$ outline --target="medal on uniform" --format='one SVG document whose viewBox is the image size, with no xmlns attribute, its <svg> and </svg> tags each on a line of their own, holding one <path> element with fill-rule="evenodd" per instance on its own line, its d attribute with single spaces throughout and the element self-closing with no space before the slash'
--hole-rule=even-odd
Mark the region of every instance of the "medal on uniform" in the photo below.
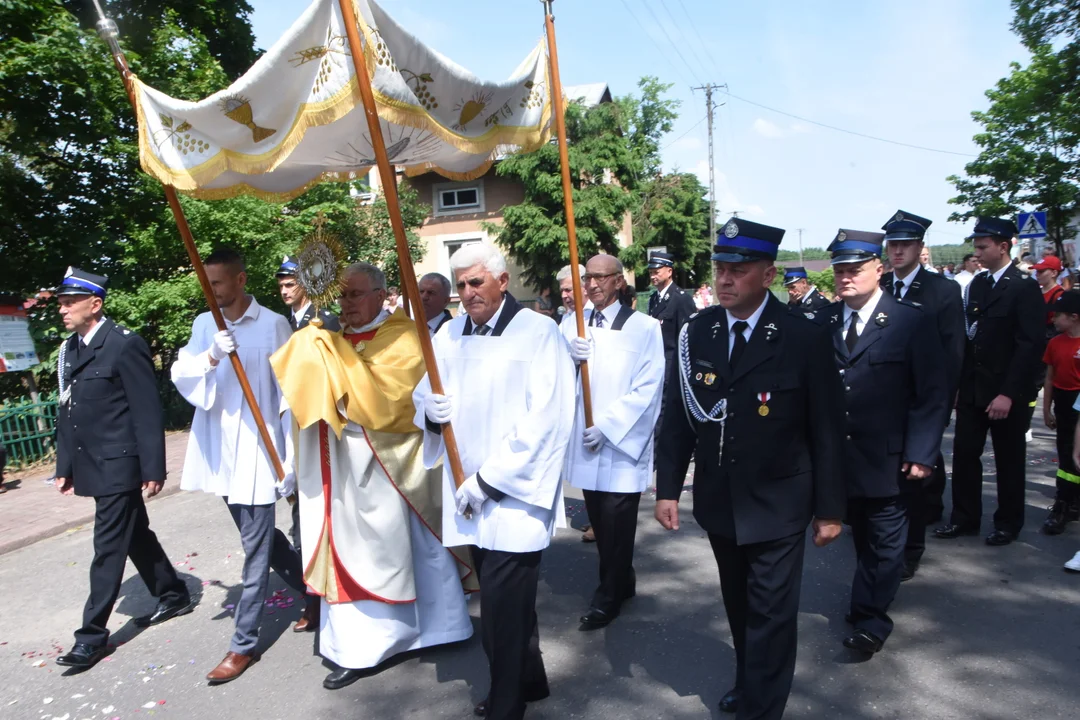
<svg viewBox="0 0 1080 720">
<path fill-rule="evenodd" d="M 712 386 L 716 379 L 716 375 L 713 373 L 706 373 L 704 376 L 704 384 L 707 386 Z"/>
<path fill-rule="evenodd" d="M 767 404 L 772 394 L 768 392 L 763 393 L 759 393 L 759 399 L 761 404 L 758 410 L 759 416 L 764 417 L 769 416 L 770 409 Z"/>
</svg>

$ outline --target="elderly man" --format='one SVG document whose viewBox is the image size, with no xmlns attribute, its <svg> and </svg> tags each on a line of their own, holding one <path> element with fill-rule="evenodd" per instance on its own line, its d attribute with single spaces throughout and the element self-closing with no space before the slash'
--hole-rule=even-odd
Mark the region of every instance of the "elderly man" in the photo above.
<svg viewBox="0 0 1080 720">
<path fill-rule="evenodd" d="M 509 280 L 505 259 L 492 245 L 474 244 L 455 252 L 450 263 L 466 313 L 454 319 L 433 341 L 445 394 L 434 394 L 426 376 L 414 393 L 417 426 L 425 427 L 424 460 L 432 468 L 443 457 L 442 426 L 452 420 L 466 481 L 455 491 L 449 465 L 444 463 L 443 502 L 443 543 L 448 546 L 472 544 L 481 586 L 481 633 L 491 672 L 488 698 L 477 706 L 476 714 L 499 720 L 523 718 L 526 702 L 542 699 L 550 693 L 540 650 L 535 604 L 541 554 L 556 527 L 565 525 L 561 489 L 564 461 L 572 430 L 575 391 L 573 365 L 557 327 L 550 319 L 522 307 L 506 290 Z"/>
<path fill-rule="evenodd" d="M 271 568 L 296 591 L 304 591 L 300 556 L 281 531 L 275 528 L 275 501 L 293 494 L 296 482 L 291 468 L 290 415 L 283 410 L 282 397 L 269 363 L 269 356 L 288 340 L 292 332 L 285 318 L 264 308 L 245 291 L 247 276 L 243 257 L 234 250 L 224 249 L 211 253 L 204 262 L 213 291 L 227 325 L 219 332 L 209 311 L 195 318 L 190 338 L 171 368 L 172 381 L 181 395 L 196 408 L 183 469 L 181 489 L 207 491 L 223 498 L 239 531 L 244 555 L 242 574 L 243 590 L 236 608 L 235 631 L 228 654 L 206 677 L 213 684 L 228 682 L 240 676 L 253 663 Z M 245 402 L 236 373 L 225 359 L 236 351 L 247 374 L 264 421 L 274 441 L 274 449 L 286 467 L 286 477 L 279 482 L 270 457 L 259 436 L 250 406 Z"/>
<path fill-rule="evenodd" d="M 572 266 L 568 265 L 560 269 L 556 276 L 556 280 L 559 286 L 561 300 L 566 311 L 559 323 L 576 323 L 576 320 L 567 320 L 575 315 L 575 305 L 573 291 L 573 281 L 571 276 Z M 593 307 L 584 290 L 585 276 L 586 272 L 584 266 L 578 264 L 578 272 L 581 283 L 584 303 L 583 312 L 588 312 Z"/>
<path fill-rule="evenodd" d="M 719 232 L 712 257 L 717 304 L 691 318 L 679 341 L 680 362 L 667 386 L 669 408 L 658 437 L 656 518 L 667 530 L 679 530 L 678 503 L 691 459 L 695 457 L 694 516 L 702 530 L 707 532 L 719 570 L 722 593 L 736 655 L 735 686 L 720 699 L 719 709 L 745 719 L 780 720 L 793 682 L 797 647 L 798 612 L 806 531 L 812 520 L 814 545 L 824 546 L 839 536 L 846 500 L 843 477 L 844 396 L 828 333 L 802 314 L 789 312 L 768 290 L 776 275 L 774 263 L 784 230 L 733 217 Z"/>
<path fill-rule="evenodd" d="M 783 280 L 783 284 L 788 293 L 788 303 L 790 308 L 805 312 L 813 312 L 830 304 L 828 300 L 809 281 L 808 274 L 804 267 L 794 266 L 786 269 Z"/>
<path fill-rule="evenodd" d="M 610 255 L 597 255 L 587 262 L 586 289 L 594 307 L 588 314 L 588 339 L 578 337 L 574 323 L 564 323 L 562 327 L 574 362 L 590 361 L 592 424 L 586 425 L 582 400 L 578 400 L 575 425 L 569 452 L 568 471 L 571 484 L 583 491 L 587 512 L 596 537 L 599 557 L 599 584 L 592 597 L 589 610 L 580 619 L 582 630 L 603 628 L 619 615 L 622 603 L 636 594 L 633 556 L 640 496 L 652 479 L 654 427 L 659 414 L 665 367 L 660 322 L 616 301 L 626 284 L 620 260 Z"/>
<path fill-rule="evenodd" d="M 419 281 L 419 294 L 430 335 L 434 336 L 439 329 L 454 317 L 447 308 L 451 295 L 451 285 L 448 279 L 440 273 L 427 273 Z"/>
<path fill-rule="evenodd" d="M 476 589 L 466 550 L 455 554 L 441 546 L 441 470 L 425 470 L 421 457 L 422 435 L 413 422 L 412 392 L 425 371 L 414 324 L 400 309 L 384 309 L 385 275 L 373 265 L 357 262 L 347 268 L 340 303 L 345 329 L 344 336 L 311 327 L 298 333 L 270 360 L 299 429 L 296 461 L 304 555 L 305 580 L 312 593 L 321 596 L 320 654 L 338 667 L 323 680 L 327 689 L 341 689 L 363 676 L 365 671 L 398 653 L 467 639 L 472 633 L 462 583 Z"/>
</svg>

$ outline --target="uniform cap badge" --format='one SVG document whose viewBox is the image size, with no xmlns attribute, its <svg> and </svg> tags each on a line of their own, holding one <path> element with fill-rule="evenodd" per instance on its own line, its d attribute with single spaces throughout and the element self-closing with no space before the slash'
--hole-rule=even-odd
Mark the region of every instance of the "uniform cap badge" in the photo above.
<svg viewBox="0 0 1080 720">
<path fill-rule="evenodd" d="M 723 231 L 725 236 L 730 239 L 735 238 L 739 233 L 739 227 L 734 221 L 730 221 L 724 226 Z"/>
</svg>

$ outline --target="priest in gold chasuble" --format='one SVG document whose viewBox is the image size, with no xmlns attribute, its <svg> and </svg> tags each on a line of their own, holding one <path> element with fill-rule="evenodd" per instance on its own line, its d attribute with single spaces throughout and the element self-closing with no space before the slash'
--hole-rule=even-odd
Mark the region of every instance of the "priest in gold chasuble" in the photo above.
<svg viewBox="0 0 1080 720">
<path fill-rule="evenodd" d="M 425 470 L 422 460 L 422 433 L 413 423 L 412 392 L 426 372 L 414 324 L 401 310 L 384 311 L 385 277 L 379 269 L 363 262 L 348 267 L 341 299 L 343 335 L 312 326 L 299 330 L 270 360 L 297 424 L 296 468 L 305 579 L 311 592 L 321 597 L 320 654 L 338 666 L 323 683 L 333 690 L 357 680 L 364 671 L 401 652 L 467 639 L 472 633 L 465 595 L 477 588 L 468 550 L 441 546 L 441 468 Z"/>
</svg>

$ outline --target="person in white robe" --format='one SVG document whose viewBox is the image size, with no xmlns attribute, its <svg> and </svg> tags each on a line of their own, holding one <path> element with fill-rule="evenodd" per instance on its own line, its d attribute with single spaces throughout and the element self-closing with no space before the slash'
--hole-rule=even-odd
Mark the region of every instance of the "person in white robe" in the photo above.
<svg viewBox="0 0 1080 720">
<path fill-rule="evenodd" d="M 311 592 L 321 597 L 319 652 L 337 667 L 324 679 L 323 686 L 334 691 L 351 684 L 390 657 L 403 652 L 466 640 L 474 633 L 464 594 L 478 588 L 467 549 L 444 549 L 441 539 L 441 469 L 425 469 L 422 456 L 422 434 L 414 424 L 413 392 L 425 369 L 414 323 L 398 308 L 384 309 L 386 281 L 382 270 L 363 262 L 347 267 L 340 302 L 345 335 L 311 325 L 297 332 L 270 360 L 297 424 L 296 464 L 305 580 Z"/>
<path fill-rule="evenodd" d="M 583 397 L 579 389 L 574 428 L 567 461 L 570 484 L 582 491 L 596 538 L 599 558 L 599 581 L 588 610 L 580 619 L 583 631 L 605 627 L 620 614 L 622 603 L 637 594 L 633 560 L 639 502 L 652 477 L 654 428 L 659 415 L 665 368 L 660 322 L 617 301 L 626 285 L 621 262 L 612 255 L 598 255 L 587 261 L 585 288 L 594 308 L 586 313 L 588 338 L 578 337 L 575 324 L 562 325 L 571 358 L 578 363 L 588 361 L 590 372 L 592 425 L 586 426 Z"/>
<path fill-rule="evenodd" d="M 181 483 L 182 490 L 210 492 L 223 498 L 238 529 L 244 554 L 243 591 L 235 609 L 236 625 L 228 654 L 206 677 L 214 684 L 231 681 L 243 673 L 254 660 L 271 568 L 288 584 L 301 593 L 304 588 L 299 555 L 275 524 L 276 499 L 290 495 L 295 487 L 288 434 L 291 421 L 269 363 L 269 356 L 288 340 L 292 330 L 284 317 L 265 308 L 245 292 L 247 277 L 243 257 L 234 250 L 222 249 L 210 254 L 203 263 L 228 329 L 219 332 L 209 311 L 194 320 L 191 336 L 171 368 L 172 381 L 181 395 L 196 408 L 185 457 Z M 286 477 L 279 481 L 270 457 L 261 440 L 251 409 L 245 401 L 236 373 L 227 358 L 233 350 L 239 356 L 278 455 L 286 469 Z"/>
<path fill-rule="evenodd" d="M 445 394 L 435 394 L 426 375 L 414 392 L 417 426 L 424 428 L 424 462 L 432 468 L 444 457 L 443 424 L 452 422 L 466 480 L 456 492 L 449 464 L 443 466 L 443 543 L 448 546 L 472 544 L 480 584 L 480 620 L 483 646 L 489 662 L 490 686 L 488 696 L 474 711 L 494 720 L 518 720 L 524 716 L 526 702 L 540 700 L 550 693 L 540 650 L 535 604 L 541 555 L 557 526 L 566 526 L 560 483 L 572 427 L 575 394 L 573 365 L 554 321 L 523 307 L 506 290 L 509 278 L 504 257 L 492 245 L 475 244 L 456 251 L 450 264 L 466 312 L 448 323 L 432 340 Z"/>
</svg>

